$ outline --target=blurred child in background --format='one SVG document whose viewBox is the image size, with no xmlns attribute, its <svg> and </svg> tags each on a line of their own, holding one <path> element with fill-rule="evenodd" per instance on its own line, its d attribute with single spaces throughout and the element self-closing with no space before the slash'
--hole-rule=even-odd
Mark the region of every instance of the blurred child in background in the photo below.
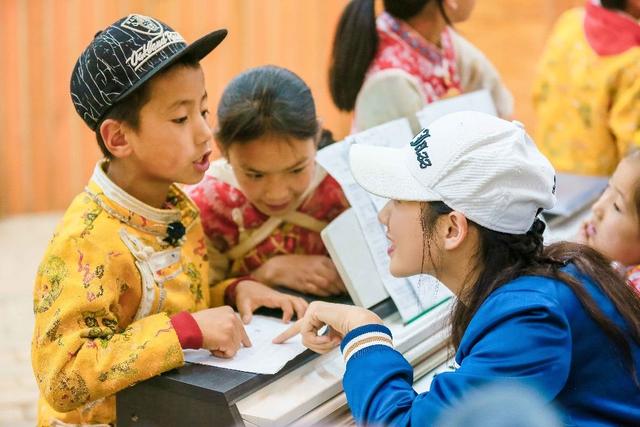
<svg viewBox="0 0 640 427">
<path fill-rule="evenodd" d="M 360 131 L 402 117 L 408 117 L 415 133 L 420 129 L 413 116 L 427 104 L 442 98 L 480 89 L 489 89 L 500 117 L 511 117 L 514 103 L 511 95 L 501 82 L 500 77 L 494 67 L 478 49 L 452 29 L 452 25 L 467 20 L 475 4 L 475 0 L 385 0 L 383 12 L 376 18 L 374 0 L 351 0 L 342 14 L 335 35 L 329 77 L 331 94 L 335 105 L 342 111 L 354 111 L 353 131 Z"/>
<path fill-rule="evenodd" d="M 610 175 L 631 147 L 640 145 L 640 26 L 637 21 L 640 17 L 640 0 L 588 0 L 584 8 L 577 8 L 565 12 L 556 23 L 542 57 L 534 90 L 534 101 L 538 123 L 535 141 L 558 171 L 592 175 Z"/>
<path fill-rule="evenodd" d="M 586 244 L 599 251 L 609 259 L 614 262 L 616 266 L 625 276 L 629 284 L 640 293 L 640 150 L 635 150 L 622 160 L 611 177 L 608 187 L 592 208 L 592 217 L 582 225 L 578 237 L 578 242 Z"/>
</svg>

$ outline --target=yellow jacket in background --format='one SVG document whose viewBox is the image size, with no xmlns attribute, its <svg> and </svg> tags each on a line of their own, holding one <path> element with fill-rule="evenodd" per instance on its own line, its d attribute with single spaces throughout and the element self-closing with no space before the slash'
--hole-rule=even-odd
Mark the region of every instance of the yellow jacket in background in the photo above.
<svg viewBox="0 0 640 427">
<path fill-rule="evenodd" d="M 585 8 L 579 8 L 567 11 L 558 20 L 547 43 L 540 65 L 534 89 L 534 101 L 538 123 L 535 141 L 558 171 L 592 175 L 610 175 L 631 147 L 640 145 L 640 25 L 625 15 L 588 3 Z"/>
</svg>

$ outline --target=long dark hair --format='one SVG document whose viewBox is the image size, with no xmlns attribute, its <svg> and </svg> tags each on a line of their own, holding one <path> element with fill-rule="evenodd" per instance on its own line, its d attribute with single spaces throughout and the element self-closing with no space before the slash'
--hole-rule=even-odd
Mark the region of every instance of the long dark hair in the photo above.
<svg viewBox="0 0 640 427">
<path fill-rule="evenodd" d="M 245 143 L 267 135 L 274 135 L 299 139 L 313 138 L 321 146 L 332 140 L 331 132 L 323 130 L 318 142 L 319 126 L 315 105 L 310 88 L 298 75 L 284 68 L 273 66 L 263 66 L 247 70 L 234 78 L 224 91 L 217 109 L 218 130 L 216 132 L 216 139 L 225 150 L 233 143 Z"/>
<path fill-rule="evenodd" d="M 626 334 L 634 341 L 640 345 L 640 298 L 626 282 L 603 255 L 587 246 L 568 242 L 557 243 L 546 247 L 542 244 L 545 225 L 540 219 L 536 219 L 532 227 L 525 235 L 515 235 L 493 231 L 471 222 L 479 231 L 480 248 L 477 261 L 482 268 L 475 283 L 465 285 L 459 298 L 453 307 L 451 324 L 452 344 L 457 349 L 471 320 L 486 298 L 495 290 L 518 277 L 526 275 L 541 276 L 561 281 L 572 290 L 588 314 L 602 329 L 618 348 L 634 379 L 640 387 L 629 341 Z M 571 263 L 584 275 L 590 278 L 603 293 L 609 298 L 628 326 L 626 333 L 601 311 L 580 281 L 561 269 Z M 450 207 L 442 202 L 426 202 L 422 210 L 422 225 L 427 255 L 431 257 L 430 248 L 431 232 L 438 217 L 453 211 Z"/>
<path fill-rule="evenodd" d="M 329 70 L 329 83 L 331 96 L 335 105 L 342 111 L 353 111 L 358 94 L 363 84 L 366 73 L 376 53 L 378 45 L 378 37 L 376 28 L 375 5 L 374 0 L 351 0 L 342 13 L 334 37 L 332 52 L 332 58 Z M 444 0 L 384 0 L 384 10 L 397 19 L 406 20 L 416 16 L 430 1 L 436 1 L 440 10 L 446 21 L 450 23 L 444 9 Z"/>
</svg>

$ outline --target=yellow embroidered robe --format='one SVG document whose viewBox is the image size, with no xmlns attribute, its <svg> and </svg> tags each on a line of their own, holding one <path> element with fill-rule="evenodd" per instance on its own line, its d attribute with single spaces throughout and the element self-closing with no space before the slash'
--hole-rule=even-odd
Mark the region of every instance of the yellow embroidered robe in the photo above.
<svg viewBox="0 0 640 427">
<path fill-rule="evenodd" d="M 109 180 L 99 163 L 85 191 L 74 199 L 56 230 L 37 273 L 34 292 L 35 328 L 32 343 L 32 364 L 41 395 L 39 403 L 39 425 L 48 426 L 57 421 L 70 424 L 106 424 L 115 422 L 115 393 L 130 385 L 182 365 L 183 355 L 177 336 L 170 323 L 169 315 L 185 310 L 192 312 L 207 308 L 209 300 L 207 258 L 203 232 L 197 208 L 189 198 L 176 186 L 171 187 L 167 201 L 172 207 L 168 209 L 155 209 L 133 198 Z M 186 227 L 185 239 L 173 246 L 163 241 L 167 234 L 167 225 L 178 220 Z"/>
</svg>

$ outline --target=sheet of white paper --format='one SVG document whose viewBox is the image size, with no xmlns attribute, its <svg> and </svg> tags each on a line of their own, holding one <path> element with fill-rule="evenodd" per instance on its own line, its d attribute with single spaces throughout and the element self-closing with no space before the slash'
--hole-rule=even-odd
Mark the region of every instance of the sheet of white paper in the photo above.
<svg viewBox="0 0 640 427">
<path fill-rule="evenodd" d="M 244 327 L 252 343 L 252 347 L 241 347 L 236 355 L 230 359 L 219 358 L 214 356 L 207 350 L 184 350 L 185 360 L 189 362 L 248 372 L 263 374 L 274 374 L 284 367 L 287 362 L 295 357 L 306 349 L 302 344 L 300 334 L 283 344 L 273 344 L 271 340 L 292 325 L 283 323 L 281 319 L 258 315 L 254 315 L 250 324 Z"/>
</svg>

